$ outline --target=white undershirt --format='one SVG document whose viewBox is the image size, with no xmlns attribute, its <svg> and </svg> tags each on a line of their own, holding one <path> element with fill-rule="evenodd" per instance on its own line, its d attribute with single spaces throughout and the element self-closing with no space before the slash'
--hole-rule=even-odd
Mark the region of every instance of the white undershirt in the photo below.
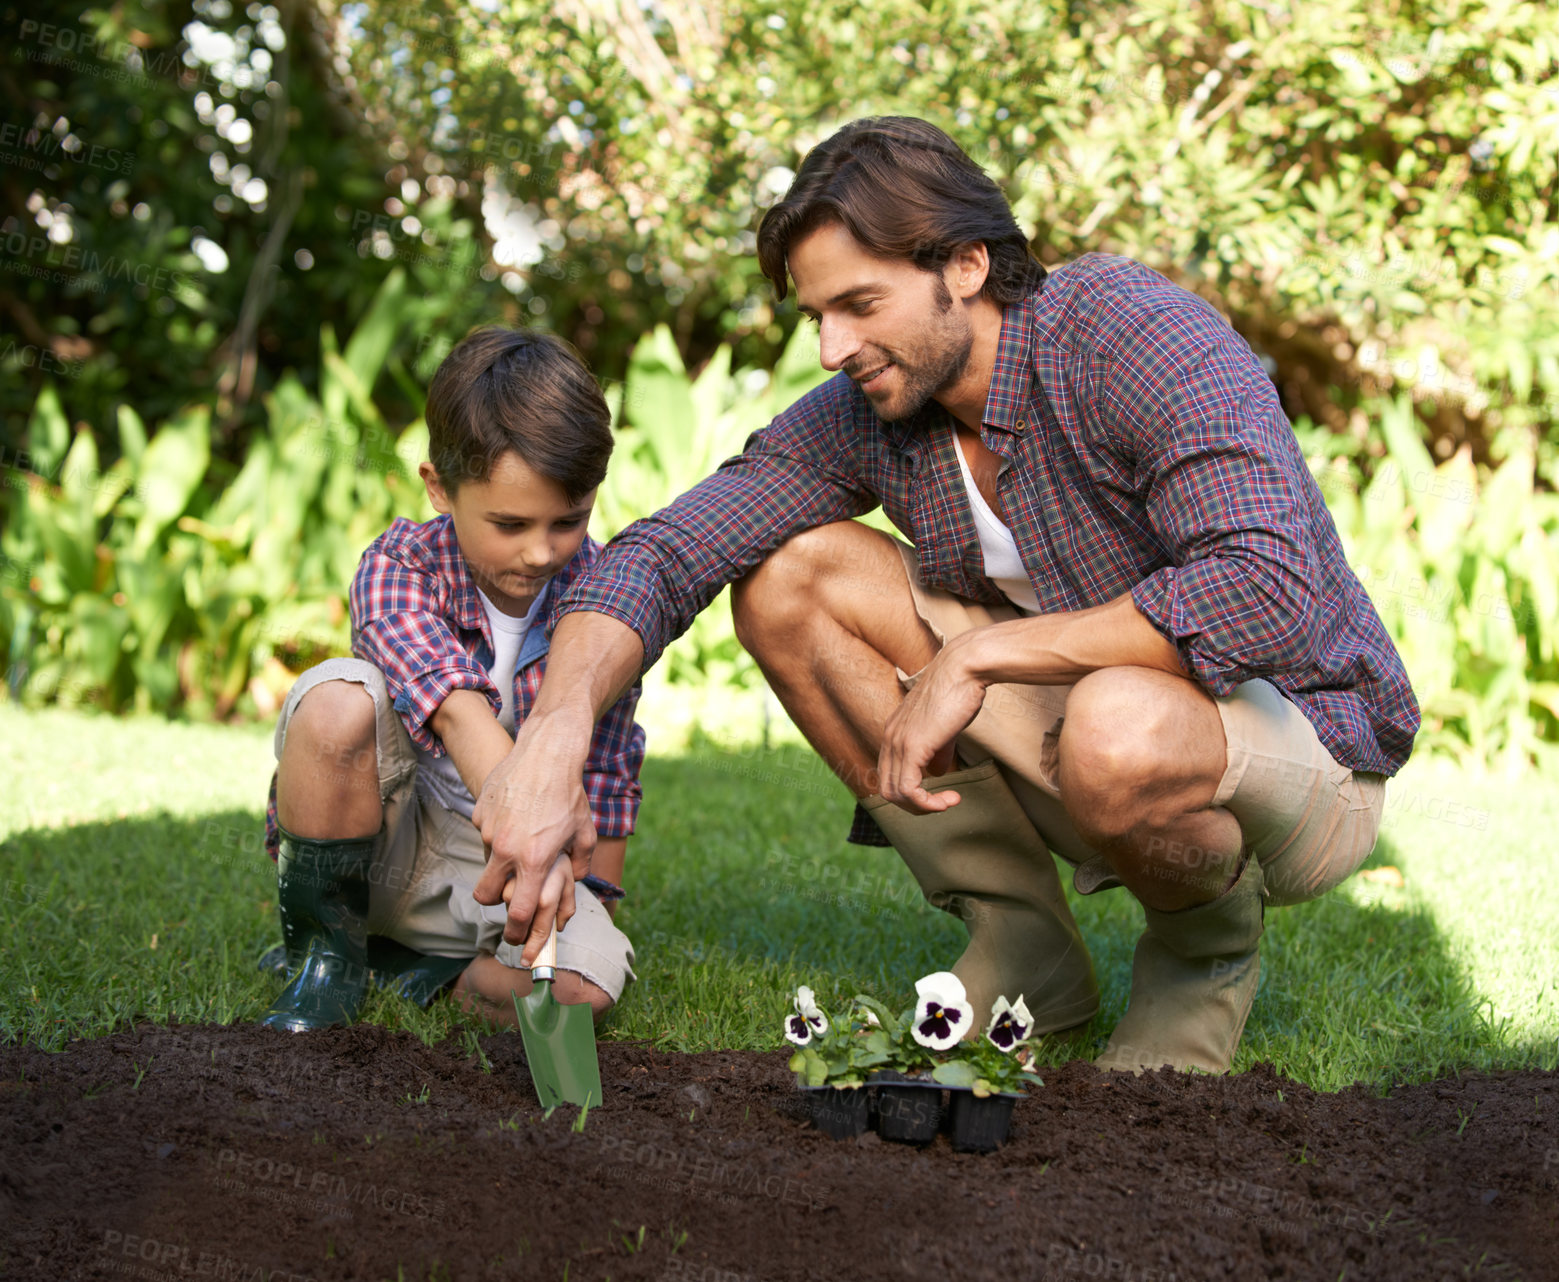
<svg viewBox="0 0 1559 1282">
<path fill-rule="evenodd" d="M 992 510 L 980 493 L 964 456 L 957 430 L 953 432 L 955 448 L 980 543 L 986 574 L 1020 612 L 1030 615 L 1040 613 L 1040 604 L 1009 529 Z"/>
<path fill-rule="evenodd" d="M 478 588 L 477 592 L 489 624 L 496 656 L 488 673 L 501 695 L 502 707 L 497 720 L 512 737 L 515 731 L 514 689 L 516 669 L 526 634 L 536 618 L 546 592 L 539 593 L 524 618 L 516 618 L 500 611 Z M 435 756 L 426 750 L 417 748 L 419 765 L 417 787 L 430 799 L 471 819 L 475 802 L 449 755 Z"/>
</svg>

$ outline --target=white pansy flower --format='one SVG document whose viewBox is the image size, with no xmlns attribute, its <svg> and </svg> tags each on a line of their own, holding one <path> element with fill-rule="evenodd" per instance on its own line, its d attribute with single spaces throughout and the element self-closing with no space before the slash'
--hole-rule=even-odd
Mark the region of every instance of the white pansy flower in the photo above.
<svg viewBox="0 0 1559 1282">
<path fill-rule="evenodd" d="M 805 1046 L 815 1037 L 821 1037 L 828 1032 L 829 1022 L 816 1003 L 813 990 L 806 986 L 799 986 L 793 1001 L 795 1013 L 785 1019 L 785 1038 L 798 1046 Z"/>
<path fill-rule="evenodd" d="M 987 1039 L 1001 1051 L 1010 1053 L 1015 1045 L 1026 1040 L 1033 1028 L 1033 1020 L 1021 994 L 1015 1004 L 1009 1004 L 1005 996 L 999 997 L 993 1007 L 991 1022 L 986 1032 Z"/>
<path fill-rule="evenodd" d="M 973 1011 L 962 983 L 952 972 L 937 972 L 916 981 L 917 1001 L 915 1020 L 912 1031 L 915 1041 L 931 1050 L 945 1050 L 953 1046 L 972 1025 Z"/>
</svg>

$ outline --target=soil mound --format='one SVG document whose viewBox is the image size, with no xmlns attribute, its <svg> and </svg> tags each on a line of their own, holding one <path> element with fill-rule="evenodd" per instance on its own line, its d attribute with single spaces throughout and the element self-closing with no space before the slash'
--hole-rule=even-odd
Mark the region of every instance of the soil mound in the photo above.
<svg viewBox="0 0 1559 1282">
<path fill-rule="evenodd" d="M 250 1026 L 146 1026 L 51 1054 L 26 1046 L 0 1047 L 0 1274 L 8 1278 L 445 1279 L 510 1278 L 747 1280 L 973 1278 L 1200 1282 L 1205 1279 L 1559 1278 L 1559 1090 L 1551 1073 L 1469 1075 L 1392 1092 L 1321 1095 L 1261 1067 L 1235 1078 L 1106 1075 L 1081 1062 L 1048 1072 L 1046 1088 L 1018 1105 L 1010 1141 L 994 1155 L 955 1154 L 945 1134 L 923 1149 L 883 1143 L 875 1134 L 837 1143 L 810 1128 L 781 1053 L 666 1054 L 636 1043 L 600 1046 L 606 1105 L 582 1119 L 570 1108 L 542 1115 L 514 1034 L 428 1048 L 409 1035 L 366 1026 L 298 1038 Z"/>
</svg>

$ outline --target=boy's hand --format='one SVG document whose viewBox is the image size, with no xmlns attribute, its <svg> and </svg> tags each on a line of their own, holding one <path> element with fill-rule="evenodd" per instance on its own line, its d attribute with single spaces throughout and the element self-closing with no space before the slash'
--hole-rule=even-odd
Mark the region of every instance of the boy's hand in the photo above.
<svg viewBox="0 0 1559 1282">
<path fill-rule="evenodd" d="M 574 913 L 574 882 L 589 873 L 596 835 L 580 773 L 558 768 L 556 758 L 523 742 L 493 770 L 481 789 L 472 817 L 489 852 L 487 867 L 472 892 L 477 902 L 488 906 L 508 902 L 508 919 L 503 938 L 512 945 L 524 944 L 522 960 L 529 965 L 543 946 L 554 922 L 561 929 Z"/>
</svg>

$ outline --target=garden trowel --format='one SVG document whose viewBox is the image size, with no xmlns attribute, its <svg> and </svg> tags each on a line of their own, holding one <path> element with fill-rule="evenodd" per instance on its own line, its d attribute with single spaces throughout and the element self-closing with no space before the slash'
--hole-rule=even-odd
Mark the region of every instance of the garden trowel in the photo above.
<svg viewBox="0 0 1559 1282">
<path fill-rule="evenodd" d="M 555 924 L 531 971 L 533 986 L 531 993 L 514 999 L 528 1067 L 542 1106 L 550 1108 L 562 1102 L 591 1107 L 600 1106 L 602 1095 L 592 1012 L 590 1004 L 566 1005 L 558 1002 L 552 990 L 556 959 L 557 933 Z"/>
</svg>

